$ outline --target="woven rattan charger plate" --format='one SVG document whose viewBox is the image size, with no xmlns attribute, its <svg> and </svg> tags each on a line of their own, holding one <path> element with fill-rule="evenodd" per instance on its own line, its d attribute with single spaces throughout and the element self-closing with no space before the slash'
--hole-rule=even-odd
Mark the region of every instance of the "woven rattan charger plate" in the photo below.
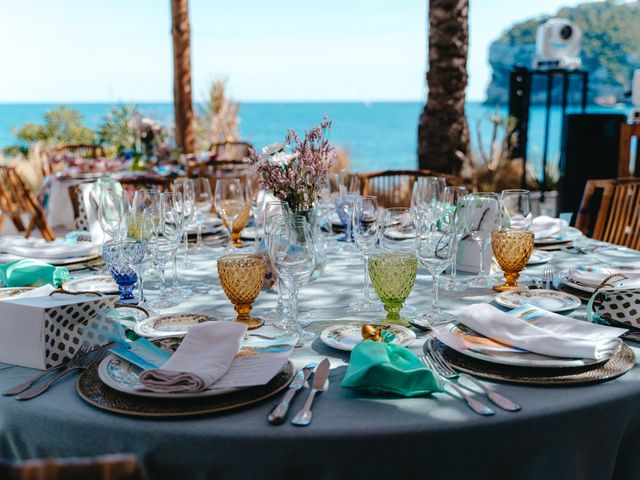
<svg viewBox="0 0 640 480">
<path fill-rule="evenodd" d="M 281 371 L 266 385 L 244 389 L 223 395 L 190 399 L 183 399 L 169 400 L 140 397 L 119 392 L 103 384 L 98 375 L 98 366 L 94 365 L 84 371 L 78 379 L 76 387 L 79 394 L 87 402 L 101 409 L 116 413 L 134 416 L 157 417 L 170 417 L 199 415 L 217 413 L 242 408 L 269 398 L 286 388 L 292 379 L 295 372 L 293 364 L 289 361 Z"/>
<path fill-rule="evenodd" d="M 623 343 L 621 349 L 607 361 L 593 366 L 557 369 L 518 367 L 501 365 L 487 362 L 463 355 L 448 347 L 435 338 L 431 340 L 431 347 L 440 352 L 446 361 L 456 370 L 492 380 L 510 383 L 542 385 L 570 385 L 598 383 L 616 378 L 624 374 L 635 366 L 635 354 L 629 346 Z"/>
</svg>

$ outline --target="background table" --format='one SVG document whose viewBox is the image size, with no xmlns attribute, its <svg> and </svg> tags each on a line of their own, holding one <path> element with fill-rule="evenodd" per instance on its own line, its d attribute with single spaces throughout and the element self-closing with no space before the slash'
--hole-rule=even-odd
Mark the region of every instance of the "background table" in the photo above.
<svg viewBox="0 0 640 480">
<path fill-rule="evenodd" d="M 317 339 L 292 355 L 297 367 L 327 355 L 331 359 L 330 388 L 316 399 L 313 424 L 303 429 L 289 424 L 270 426 L 265 418 L 277 399 L 225 415 L 172 419 L 143 419 L 112 414 L 85 404 L 75 392 L 75 379 L 70 377 L 36 400 L 22 402 L 0 396 L 0 457 L 17 460 L 55 456 L 92 456 L 105 453 L 132 452 L 140 457 L 152 478 L 200 479 L 211 478 L 297 478 L 312 479 L 353 478 L 524 479 L 640 479 L 640 370 L 634 369 L 617 380 L 591 386 L 549 387 L 498 385 L 500 391 L 518 401 L 524 409 L 518 414 L 500 410 L 492 417 L 479 417 L 460 401 L 445 395 L 411 399 L 363 397 L 340 386 L 348 360 L 347 354 L 328 348 Z M 361 290 L 362 264 L 357 254 L 331 254 L 325 274 L 301 290 L 301 307 L 325 307 L 315 312 L 312 327 L 317 332 L 330 323 Z M 211 253 L 192 258 L 201 270 L 180 273 L 197 292 L 175 310 L 229 314 L 233 311 L 222 291 L 210 292 L 218 282 Z M 490 301 L 493 294 L 486 290 L 472 289 L 454 294 L 442 293 L 443 306 L 452 313 L 472 303 Z M 409 302 L 420 309 L 426 309 L 431 301 L 431 281 L 422 268 Z M 0 392 L 34 375 L 33 370 L 0 364 Z M 587 256 L 556 252 L 552 264 L 557 268 L 591 262 Z M 257 302 L 258 309 L 273 305 L 276 295 L 264 292 Z M 293 412 L 300 407 L 307 392 L 302 393 L 292 407 Z M 532 276 L 541 276 L 542 266 L 527 270 Z M 584 319 L 584 306 L 571 315 Z M 420 353 L 422 341 L 420 337 L 412 348 Z M 272 333 L 273 326 L 262 329 Z"/>
</svg>

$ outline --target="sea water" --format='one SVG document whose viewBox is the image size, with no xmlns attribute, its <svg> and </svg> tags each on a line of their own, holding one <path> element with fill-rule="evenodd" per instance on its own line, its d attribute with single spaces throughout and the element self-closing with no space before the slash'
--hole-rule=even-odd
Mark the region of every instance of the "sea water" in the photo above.
<svg viewBox="0 0 640 480">
<path fill-rule="evenodd" d="M 357 171 L 371 171 L 387 169 L 417 169 L 417 125 L 424 104 L 417 102 L 354 102 L 332 103 L 320 102 L 310 103 L 264 103 L 242 102 L 240 109 L 240 129 L 242 139 L 250 142 L 258 148 L 271 143 L 283 141 L 287 128 L 297 129 L 300 133 L 319 123 L 326 114 L 333 122 L 331 141 L 348 152 L 351 169 Z M 44 112 L 61 104 L 0 104 L 0 149 L 16 143 L 12 130 L 27 122 L 42 122 Z M 492 130 L 488 116 L 496 111 L 496 107 L 484 105 L 478 102 L 467 102 L 467 111 L 473 150 L 478 153 L 479 145 L 477 130 L 478 119 L 482 119 L 480 130 L 484 147 L 487 152 Z M 528 157 L 537 172 L 541 174 L 542 154 L 544 138 L 545 110 L 543 106 L 533 106 L 531 110 Z M 548 163 L 557 163 L 559 157 L 562 125 L 560 107 L 554 106 L 550 117 Z M 112 105 L 107 103 L 66 104 L 78 110 L 84 117 L 86 125 L 96 128 Z M 172 123 L 173 107 L 170 103 L 140 103 L 140 110 L 168 125 Z M 588 112 L 599 113 L 612 111 L 625 113 L 627 109 L 609 109 L 593 106 L 588 108 Z M 503 106 L 498 108 L 501 115 L 507 115 L 507 108 Z M 580 111 L 575 107 L 569 107 L 568 112 Z"/>
</svg>

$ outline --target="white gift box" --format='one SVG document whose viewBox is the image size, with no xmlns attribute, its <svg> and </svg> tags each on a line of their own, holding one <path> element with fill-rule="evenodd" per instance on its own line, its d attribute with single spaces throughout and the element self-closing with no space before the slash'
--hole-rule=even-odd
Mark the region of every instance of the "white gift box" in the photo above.
<svg viewBox="0 0 640 480">
<path fill-rule="evenodd" d="M 103 311 L 113 307 L 118 297 L 114 296 L 68 295 L 56 294 L 49 297 L 48 293 L 42 296 L 25 296 L 25 298 L 16 297 L 0 301 L 0 362 L 13 364 L 31 368 L 44 369 L 58 364 L 74 355 L 85 340 L 95 344 L 100 341 L 98 330 L 93 324 Z"/>
<path fill-rule="evenodd" d="M 458 250 L 456 260 L 456 269 L 460 271 L 479 274 L 480 268 L 481 249 L 478 243 L 467 239 L 468 240 L 461 240 L 458 245 Z M 492 255 L 492 249 L 490 243 L 485 250 L 485 256 L 484 260 L 485 272 L 489 273 L 491 269 Z"/>
</svg>

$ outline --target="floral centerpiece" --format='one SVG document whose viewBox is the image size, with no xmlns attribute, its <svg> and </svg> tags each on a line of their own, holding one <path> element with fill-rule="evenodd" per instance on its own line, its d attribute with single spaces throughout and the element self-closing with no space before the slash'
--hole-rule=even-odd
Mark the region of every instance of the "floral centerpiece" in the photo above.
<svg viewBox="0 0 640 480">
<path fill-rule="evenodd" d="M 295 130 L 288 130 L 284 143 L 270 145 L 264 148 L 261 154 L 251 150 L 250 155 L 252 163 L 257 166 L 261 187 L 272 192 L 274 196 L 286 202 L 292 211 L 301 213 L 312 210 L 318 202 L 321 191 L 326 184 L 329 169 L 334 162 L 336 157 L 335 150 L 328 141 L 328 133 L 331 127 L 331 121 L 326 118 L 319 125 L 306 132 L 302 141 Z"/>
</svg>

